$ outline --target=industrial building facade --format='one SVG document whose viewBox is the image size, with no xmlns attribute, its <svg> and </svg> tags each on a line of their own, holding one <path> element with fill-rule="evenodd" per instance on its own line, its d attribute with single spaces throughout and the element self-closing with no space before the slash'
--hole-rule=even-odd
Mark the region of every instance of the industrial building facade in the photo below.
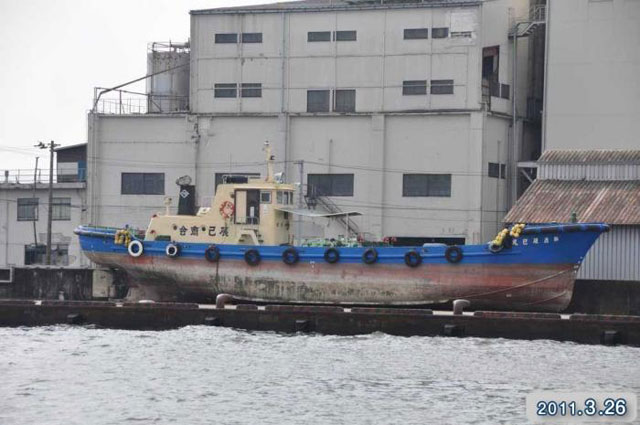
<svg viewBox="0 0 640 425">
<path fill-rule="evenodd" d="M 376 3 L 313 0 L 251 7 L 192 11 L 190 47 L 151 52 L 149 73 L 174 68 L 149 79 L 149 113 L 102 113 L 99 102 L 89 116 L 88 197 L 89 220 L 92 224 L 145 227 L 152 213 L 162 210 L 165 196 L 177 205 L 178 188 L 173 181 L 188 174 L 196 184 L 198 206 L 210 206 L 216 183 L 224 173 L 264 174 L 263 142 L 269 141 L 274 149 L 278 169 L 290 183 L 298 183 L 307 202 L 326 207 L 361 211 L 365 216 L 354 220 L 354 230 L 374 238 L 395 237 L 412 244 L 430 241 L 478 243 L 492 238 L 509 206 L 508 181 L 514 177 L 507 166 L 513 122 L 511 112 L 514 89 L 522 111 L 526 108 L 527 76 L 527 40 L 519 40 L 519 87 L 512 87 L 513 50 L 509 32 L 518 17 L 527 17 L 529 2 L 512 0 L 478 1 L 473 0 Z M 344 227 L 306 221 L 302 236 L 333 236 L 344 231 Z M 183 78 L 189 78 L 187 94 Z M 516 131 L 524 133 L 520 122 Z"/>
<path fill-rule="evenodd" d="M 586 256 L 578 275 L 580 279 L 607 281 L 640 281 L 640 78 L 640 0 L 548 0 L 546 79 L 543 114 L 543 148 L 545 152 L 537 163 L 537 179 L 504 219 L 508 222 L 524 220 L 529 222 L 570 221 L 574 212 L 577 222 L 598 221 L 610 223 L 613 229 L 599 238 Z"/>
<path fill-rule="evenodd" d="M 7 171 L 0 182 L 0 267 L 44 264 L 46 250 L 48 205 L 48 175 L 34 175 L 34 171 L 20 175 Z M 82 267 L 89 266 L 90 262 L 81 252 L 77 238 L 73 233 L 74 228 L 87 220 L 86 211 L 86 157 L 87 143 L 56 148 L 57 160 L 53 186 L 52 211 L 52 264 L 58 266 Z"/>
<path fill-rule="evenodd" d="M 544 118 L 544 149 L 640 149 L 640 79 L 640 0 L 611 0 L 603 1 L 581 0 L 548 0 L 548 29 Z"/>
</svg>

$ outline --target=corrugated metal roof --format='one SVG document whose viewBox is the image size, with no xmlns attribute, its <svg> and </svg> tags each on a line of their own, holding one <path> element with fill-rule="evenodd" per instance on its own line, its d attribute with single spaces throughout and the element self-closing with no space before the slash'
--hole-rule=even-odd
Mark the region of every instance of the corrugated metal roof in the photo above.
<svg viewBox="0 0 640 425">
<path fill-rule="evenodd" d="M 81 148 L 79 147 L 84 147 L 88 146 L 88 143 L 84 142 L 86 143 L 73 144 L 75 145 L 61 146 L 53 149 L 56 151 L 62 151 L 70 149 Z"/>
<path fill-rule="evenodd" d="M 292 11 L 310 11 L 333 10 L 364 9 L 414 8 L 445 7 L 467 6 L 480 4 L 483 0 L 415 0 L 403 1 L 393 0 L 386 2 L 383 0 L 304 0 L 300 1 L 283 2 L 245 6 L 232 7 L 209 9 L 193 10 L 189 13 L 196 15 L 242 13 L 266 13 Z"/>
<path fill-rule="evenodd" d="M 552 180 L 536 180 L 527 190 L 503 220 L 508 223 L 519 222 L 535 223 L 568 222 L 571 218 L 571 213 L 575 211 L 579 222 L 603 222 L 620 225 L 640 225 L 640 181 L 574 181 Z"/>
<path fill-rule="evenodd" d="M 543 153 L 537 162 L 544 163 L 582 164 L 640 164 L 640 150 L 548 150 Z"/>
</svg>

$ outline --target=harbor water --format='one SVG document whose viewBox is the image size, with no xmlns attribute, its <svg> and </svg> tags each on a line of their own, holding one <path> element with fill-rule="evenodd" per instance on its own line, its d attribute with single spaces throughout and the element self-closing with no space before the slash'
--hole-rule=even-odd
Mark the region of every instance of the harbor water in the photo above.
<svg viewBox="0 0 640 425">
<path fill-rule="evenodd" d="M 532 391 L 573 391 L 578 392 L 619 390 L 640 394 L 640 348 L 593 346 L 547 341 L 517 341 L 498 339 L 426 337 L 400 337 L 378 334 L 355 336 L 287 335 L 198 326 L 160 332 L 127 331 L 60 326 L 32 328 L 0 328 L 0 424 L 121 424 L 125 423 L 230 424 L 334 423 L 357 424 L 525 424 L 525 396 Z"/>
</svg>

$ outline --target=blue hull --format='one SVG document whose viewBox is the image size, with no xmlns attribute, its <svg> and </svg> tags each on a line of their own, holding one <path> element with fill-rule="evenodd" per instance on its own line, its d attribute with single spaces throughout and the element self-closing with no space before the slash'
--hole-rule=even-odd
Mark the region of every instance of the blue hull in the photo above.
<svg viewBox="0 0 640 425">
<path fill-rule="evenodd" d="M 455 263 L 448 254 L 451 248 L 438 246 L 420 247 L 375 247 L 377 258 L 370 264 L 364 261 L 372 256 L 367 247 L 336 247 L 339 260 L 331 265 L 325 259 L 326 247 L 294 247 L 298 258 L 294 265 L 283 262 L 283 254 L 290 246 L 217 245 L 220 258 L 214 262 L 205 260 L 205 252 L 211 245 L 199 243 L 177 243 L 179 254 L 174 258 L 168 257 L 165 251 L 170 241 L 142 241 L 143 253 L 138 257 L 132 257 L 125 246 L 114 242 L 115 229 L 82 226 L 76 229 L 83 250 L 91 260 L 104 266 L 119 268 L 127 272 L 135 284 L 155 291 L 156 298 L 171 299 L 171 294 L 201 296 L 204 302 L 213 299 L 216 293 L 224 292 L 240 299 L 269 302 L 331 303 L 387 305 L 403 305 L 438 303 L 464 297 L 471 299 L 474 305 L 485 308 L 518 309 L 560 311 L 570 300 L 576 272 L 589 249 L 601 233 L 609 229 L 607 224 L 594 224 L 527 226 L 511 248 L 493 253 L 486 244 L 460 246 L 461 258 Z M 258 252 L 258 264 L 247 262 L 247 251 Z M 419 264 L 407 265 L 407 252 L 413 252 Z"/>
</svg>

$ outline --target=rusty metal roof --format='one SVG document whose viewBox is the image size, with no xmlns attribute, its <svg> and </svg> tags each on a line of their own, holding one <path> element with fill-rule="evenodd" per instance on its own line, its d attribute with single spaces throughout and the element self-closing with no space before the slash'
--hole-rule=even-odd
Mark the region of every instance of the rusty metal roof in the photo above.
<svg viewBox="0 0 640 425">
<path fill-rule="evenodd" d="M 603 222 L 619 225 L 640 225 L 640 181 L 576 181 L 554 180 L 536 180 L 527 190 L 505 217 L 504 222 L 511 223 L 516 222 L 537 223 L 566 222 L 570 221 L 572 212 L 576 213 L 579 222 Z"/>
<path fill-rule="evenodd" d="M 640 150 L 546 150 L 538 160 L 539 163 L 579 164 L 640 164 Z"/>
</svg>

